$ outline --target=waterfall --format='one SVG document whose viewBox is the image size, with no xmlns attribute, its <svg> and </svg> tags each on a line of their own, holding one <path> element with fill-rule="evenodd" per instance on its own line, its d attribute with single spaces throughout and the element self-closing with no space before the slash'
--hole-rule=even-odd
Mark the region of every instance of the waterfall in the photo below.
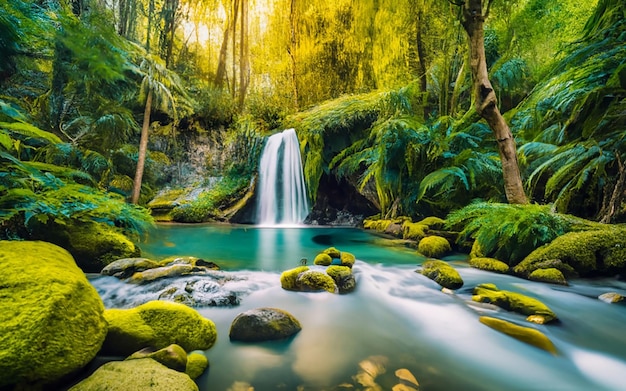
<svg viewBox="0 0 626 391">
<path fill-rule="evenodd" d="M 257 224 L 265 226 L 286 225 L 293 225 L 302 223 L 308 214 L 309 209 L 303 173 L 298 139 L 294 129 L 288 129 L 280 133 L 275 134 L 269 137 L 261 155 L 259 170 L 259 183 L 257 195 Z"/>
</svg>

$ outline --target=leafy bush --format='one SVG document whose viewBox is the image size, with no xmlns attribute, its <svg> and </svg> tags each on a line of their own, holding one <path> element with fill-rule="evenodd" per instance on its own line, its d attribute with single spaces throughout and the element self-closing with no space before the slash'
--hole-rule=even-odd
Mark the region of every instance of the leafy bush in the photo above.
<svg viewBox="0 0 626 391">
<path fill-rule="evenodd" d="M 568 232 L 588 229 L 593 223 L 571 216 L 552 212 L 549 205 L 518 205 L 494 203 L 476 202 L 449 214 L 446 220 L 448 228 L 460 231 L 459 241 L 475 240 L 482 252 L 482 256 L 495 258 L 503 261 L 513 267 L 535 249 Z"/>
</svg>

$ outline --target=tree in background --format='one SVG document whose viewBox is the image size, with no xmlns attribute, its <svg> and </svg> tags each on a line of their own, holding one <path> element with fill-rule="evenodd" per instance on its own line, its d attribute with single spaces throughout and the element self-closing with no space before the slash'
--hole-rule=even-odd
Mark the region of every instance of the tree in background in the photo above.
<svg viewBox="0 0 626 391">
<path fill-rule="evenodd" d="M 484 23 L 489 14 L 492 0 L 483 1 L 479 0 L 469 0 L 461 4 L 462 16 L 461 22 L 469 38 L 470 56 L 470 67 L 473 79 L 474 97 L 474 105 L 478 114 L 487 121 L 496 139 L 501 160 L 507 200 L 511 203 L 520 204 L 528 203 L 523 186 L 517 158 L 515 141 L 508 125 L 501 114 L 497 106 L 497 99 L 493 88 L 490 82 L 487 67 L 484 42 Z"/>
</svg>

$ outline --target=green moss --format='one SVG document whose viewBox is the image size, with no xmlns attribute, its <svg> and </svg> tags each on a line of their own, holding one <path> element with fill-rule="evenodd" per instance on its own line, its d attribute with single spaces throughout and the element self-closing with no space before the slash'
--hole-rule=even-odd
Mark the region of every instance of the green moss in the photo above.
<svg viewBox="0 0 626 391">
<path fill-rule="evenodd" d="M 550 339 L 541 332 L 535 329 L 527 327 L 523 327 L 503 320 L 491 317 L 481 316 L 479 319 L 480 322 L 494 329 L 521 341 L 549 352 L 556 355 L 557 351 L 556 348 Z"/>
<path fill-rule="evenodd" d="M 471 258 L 469 261 L 469 265 L 472 267 L 483 270 L 499 273 L 507 273 L 509 270 L 509 266 L 505 263 L 493 258 L 489 258 L 479 257 L 477 258 Z"/>
<path fill-rule="evenodd" d="M 122 279 L 128 278 L 135 273 L 158 267 L 158 263 L 147 258 L 124 258 L 112 262 L 102 269 L 101 274 L 112 276 Z"/>
<path fill-rule="evenodd" d="M 314 260 L 314 264 L 317 265 L 327 266 L 331 264 L 332 260 L 331 256 L 325 253 L 321 253 L 316 256 Z"/>
<path fill-rule="evenodd" d="M 458 271 L 446 262 L 439 260 L 429 260 L 422 265 L 421 274 L 433 280 L 443 287 L 450 289 L 458 289 L 463 286 L 463 281 Z"/>
<path fill-rule="evenodd" d="M 390 220 L 372 220 L 366 219 L 363 224 L 365 229 L 369 229 L 381 232 L 384 232 L 393 222 Z"/>
<path fill-rule="evenodd" d="M 331 258 L 335 259 L 339 259 L 341 256 L 341 252 L 333 246 L 322 251 L 322 253 L 329 255 Z"/>
<path fill-rule="evenodd" d="M 183 189 L 170 189 L 172 190 L 165 191 L 158 194 L 147 205 L 151 210 L 166 209 L 170 210 L 178 205 L 178 200 L 186 194 L 186 191 Z"/>
<path fill-rule="evenodd" d="M 0 311 L 0 389 L 12 384 L 54 381 L 67 374 L 81 368 L 94 358 L 104 340 L 108 327 L 103 315 L 104 307 L 98 294 L 66 250 L 49 243 L 20 241 L 0 241 Z"/>
<path fill-rule="evenodd" d="M 201 376 L 208 367 L 209 366 L 209 362 L 206 356 L 201 352 L 191 352 L 187 357 L 187 363 L 186 367 L 185 372 L 191 379 L 196 379 Z"/>
<path fill-rule="evenodd" d="M 337 286 L 340 293 L 348 293 L 352 291 L 356 288 L 356 281 L 350 267 L 344 266 L 335 265 L 331 265 L 326 269 L 326 273 L 332 278 Z"/>
<path fill-rule="evenodd" d="M 185 372 L 187 361 L 187 355 L 184 349 L 178 345 L 173 344 L 158 350 L 146 348 L 134 353 L 127 358 L 127 360 L 150 358 L 162 364 L 171 369 L 181 372 Z"/>
<path fill-rule="evenodd" d="M 305 266 L 301 266 L 283 272 L 280 277 L 281 287 L 287 290 L 298 291 L 299 289 L 297 283 L 299 275 L 304 272 L 309 270 L 309 267 Z"/>
<path fill-rule="evenodd" d="M 517 274 L 528 276 L 535 270 L 541 268 L 542 263 L 553 260 L 559 260 L 562 264 L 571 266 L 580 276 L 599 275 L 612 275 L 626 271 L 626 229 L 608 226 L 604 229 L 579 232 L 573 232 L 562 235 L 547 245 L 539 248 L 528 255 L 514 270 Z M 555 265 L 563 273 L 567 274 L 569 270 L 563 270 Z"/>
<path fill-rule="evenodd" d="M 485 258 L 485 252 L 482 248 L 479 241 L 475 240 L 474 242 L 473 240 L 472 246 L 470 252 L 470 258 Z"/>
<path fill-rule="evenodd" d="M 548 268 L 546 269 L 537 269 L 532 272 L 529 276 L 529 280 L 550 283 L 562 285 L 568 285 L 567 281 L 562 272 L 555 268 Z"/>
<path fill-rule="evenodd" d="M 157 391 L 197 391 L 198 388 L 194 381 L 186 374 L 168 368 L 152 359 L 147 358 L 142 359 L 123 361 L 115 361 L 109 362 L 100 367 L 88 378 L 82 381 L 70 389 L 70 391 L 101 391 L 103 390 L 112 391 L 146 390 Z"/>
<path fill-rule="evenodd" d="M 426 231 L 428 230 L 428 226 L 424 224 L 418 223 L 405 222 L 403 225 L 403 239 L 408 239 L 418 241 L 422 239 L 427 236 Z"/>
<path fill-rule="evenodd" d="M 418 246 L 418 251 L 422 254 L 427 257 L 431 257 L 438 258 L 442 256 L 446 253 L 451 251 L 451 246 L 447 239 L 439 236 L 429 236 L 420 240 Z"/>
<path fill-rule="evenodd" d="M 444 228 L 446 221 L 440 218 L 434 216 L 428 217 L 427 217 L 416 223 L 425 225 L 430 229 L 432 229 L 439 230 Z"/>
<path fill-rule="evenodd" d="M 549 322 L 558 318 L 552 310 L 539 300 L 515 292 L 499 290 L 494 284 L 481 284 L 474 288 L 472 300 L 479 302 L 484 302 L 493 304 L 507 310 L 530 316 L 538 316 L 544 319 L 544 322 Z"/>
<path fill-rule="evenodd" d="M 355 256 L 351 253 L 347 252 L 343 251 L 345 252 L 341 252 L 340 260 L 342 266 L 346 266 L 352 268 L 356 260 Z"/>
<path fill-rule="evenodd" d="M 312 270 L 308 270 L 298 276 L 297 284 L 300 290 L 305 291 L 327 291 L 331 293 L 337 293 L 338 289 L 333 279 L 328 275 L 322 272 Z"/>
<path fill-rule="evenodd" d="M 109 330 L 102 349 L 105 354 L 122 355 L 127 355 L 148 346 L 158 350 L 171 344 L 177 344 L 187 351 L 196 350 L 206 350 L 214 345 L 217 335 L 216 328 L 212 321 L 201 316 L 197 311 L 182 304 L 163 301 L 152 301 L 131 309 L 107 309 L 104 314 L 109 326 Z"/>
</svg>

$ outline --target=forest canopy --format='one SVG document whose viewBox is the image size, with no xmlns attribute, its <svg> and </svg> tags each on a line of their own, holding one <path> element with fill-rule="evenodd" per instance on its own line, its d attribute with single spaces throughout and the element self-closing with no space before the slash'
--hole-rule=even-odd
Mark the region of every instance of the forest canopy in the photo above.
<svg viewBox="0 0 626 391">
<path fill-rule="evenodd" d="M 240 197 L 254 176 L 264 136 L 286 127 L 295 127 L 299 134 L 310 198 L 317 200 L 320 180 L 330 176 L 347 182 L 386 215 L 443 215 L 477 200 L 504 201 L 502 169 L 493 134 L 474 108 L 468 38 L 462 26 L 462 6 L 448 0 L 344 0 L 313 2 L 296 0 L 9 0 L 0 7 L 0 222 L 4 237 L 30 237 L 37 223 L 71 224 L 77 218 L 107 224 L 114 229 L 139 234 L 151 221 L 144 209 L 125 204 L 135 187 L 138 202 L 145 205 L 162 187 L 188 186 L 181 171 L 192 141 L 201 138 L 221 146 L 222 157 L 205 162 L 206 179 L 221 178 L 220 196 L 177 213 L 188 221 L 208 220 L 208 210 L 226 205 L 228 197 Z M 626 84 L 626 5 L 620 0 L 579 1 L 566 0 L 489 0 L 489 17 L 485 20 L 483 41 L 488 72 L 498 104 L 515 137 L 524 189 L 531 202 L 552 204 L 555 210 L 607 222 L 624 221 Z"/>
</svg>

